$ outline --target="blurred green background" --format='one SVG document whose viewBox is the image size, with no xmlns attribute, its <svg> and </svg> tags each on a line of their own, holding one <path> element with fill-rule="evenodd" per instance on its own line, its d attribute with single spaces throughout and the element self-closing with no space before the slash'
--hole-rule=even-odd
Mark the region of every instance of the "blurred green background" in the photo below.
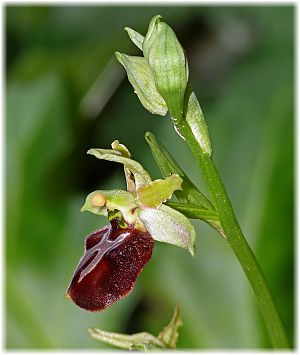
<svg viewBox="0 0 300 355">
<path fill-rule="evenodd" d="M 10 349 L 45 349 L 108 348 L 89 337 L 87 327 L 95 326 L 112 331 L 129 333 L 144 330 L 157 334 L 170 318 L 176 303 L 180 301 L 184 326 L 181 330 L 178 347 L 190 349 L 269 348 L 270 344 L 253 296 L 242 272 L 226 242 L 209 227 L 198 221 L 194 223 L 197 230 L 197 254 L 194 260 L 182 249 L 157 243 L 152 260 L 140 276 L 132 294 L 103 312 L 96 314 L 85 312 L 63 297 L 83 248 L 83 240 L 86 235 L 107 223 L 105 219 L 79 211 L 87 194 L 96 189 L 125 188 L 122 167 L 117 164 L 101 161 L 85 154 L 89 147 L 109 148 L 112 141 L 118 139 L 129 147 L 135 159 L 141 162 L 155 179 L 161 176 L 144 138 L 145 131 L 152 131 L 166 146 L 197 185 L 203 188 L 196 164 L 186 145 L 174 131 L 169 117 L 155 117 L 143 109 L 125 76 L 124 70 L 113 57 L 115 50 L 138 56 L 139 52 L 130 41 L 123 29 L 126 25 L 144 34 L 152 15 L 160 14 L 174 29 L 187 52 L 190 69 L 190 79 L 204 111 L 214 147 L 214 155 L 242 227 L 262 266 L 279 307 L 291 342 L 293 342 L 293 268 L 294 264 L 293 233 L 294 46 L 294 10 L 293 6 L 189 7 L 40 6 L 6 6 L 6 184 L 6 346 Z"/>
</svg>

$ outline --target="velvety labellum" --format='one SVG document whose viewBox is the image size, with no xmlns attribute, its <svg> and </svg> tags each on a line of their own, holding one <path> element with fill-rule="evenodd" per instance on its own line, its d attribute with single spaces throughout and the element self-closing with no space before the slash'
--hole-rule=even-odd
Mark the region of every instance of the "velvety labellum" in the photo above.
<svg viewBox="0 0 300 355">
<path fill-rule="evenodd" d="M 154 244 L 154 240 L 148 232 L 143 232 L 131 226 L 124 228 L 119 227 L 117 220 L 112 220 L 110 225 L 92 233 L 85 239 L 85 252 L 76 269 L 67 292 L 67 295 L 74 301 L 76 305 L 89 311 L 99 311 L 103 310 L 118 300 L 129 294 L 132 290 L 138 276 L 151 257 Z"/>
</svg>

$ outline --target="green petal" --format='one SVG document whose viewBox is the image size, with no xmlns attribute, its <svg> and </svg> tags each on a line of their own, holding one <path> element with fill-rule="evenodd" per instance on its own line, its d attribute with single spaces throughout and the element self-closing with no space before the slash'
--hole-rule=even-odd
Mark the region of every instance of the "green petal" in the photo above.
<svg viewBox="0 0 300 355">
<path fill-rule="evenodd" d="M 120 152 L 124 157 L 131 158 L 131 154 L 127 147 L 119 142 L 120 141 L 116 140 L 112 142 L 111 146 L 113 150 L 116 150 Z"/>
<path fill-rule="evenodd" d="M 137 219 L 136 211 L 137 205 L 134 198 L 131 193 L 121 190 L 98 190 L 89 194 L 86 199 L 85 203 L 81 209 L 81 211 L 88 211 L 97 215 L 108 216 L 108 211 L 112 211 L 117 210 L 121 211 L 126 222 L 130 223 L 135 223 Z M 107 202 L 102 206 L 95 206 L 93 198 L 99 194 L 104 196 Z"/>
<path fill-rule="evenodd" d="M 150 175 L 147 173 L 139 163 L 132 159 L 122 156 L 122 153 L 117 150 L 102 149 L 94 148 L 88 151 L 87 153 L 95 156 L 96 158 L 111 161 L 120 163 L 127 167 L 131 171 L 134 176 L 137 188 L 141 186 L 149 184 L 151 181 Z"/>
<path fill-rule="evenodd" d="M 172 175 L 164 179 L 159 179 L 155 180 L 149 184 L 141 187 L 137 191 L 137 197 L 140 204 L 142 208 L 147 207 L 157 208 L 164 202 L 172 197 L 173 192 L 176 190 L 180 190 L 181 188 L 182 179 L 177 175 Z"/>
<path fill-rule="evenodd" d="M 193 226 L 190 222 L 184 215 L 177 211 L 167 206 L 163 205 L 159 209 L 151 208 L 146 208 L 139 211 L 139 216 L 149 232 L 155 240 L 175 245 L 183 248 L 188 249 L 191 254 L 194 255 L 194 251 L 195 231 Z"/>
<path fill-rule="evenodd" d="M 156 18 L 156 20 L 152 23 L 144 40 L 143 47 L 144 56 L 148 61 L 154 77 L 156 88 L 165 101 L 171 115 L 175 122 L 179 122 L 181 120 L 183 113 L 184 98 L 188 80 L 188 68 L 185 54 L 173 30 L 165 23 L 160 21 L 160 18 Z"/>
<path fill-rule="evenodd" d="M 136 188 L 134 180 L 133 175 L 129 169 L 124 165 L 124 171 L 126 182 L 127 187 L 127 191 L 132 192 L 133 192 L 137 189 Z M 125 145 L 121 144 L 120 144 L 118 140 L 115 140 L 111 145 L 114 151 L 115 150 L 119 151 L 122 155 L 123 156 L 127 158 L 131 158 L 131 155 L 129 151 Z"/>
<path fill-rule="evenodd" d="M 130 56 L 116 52 L 116 56 L 118 60 L 124 67 L 127 73 L 128 79 L 135 91 L 140 101 L 145 108 L 152 113 L 160 115 L 165 116 L 168 110 L 165 101 L 157 91 L 152 73 L 148 63 L 146 59 L 141 57 L 134 56 Z"/>
<path fill-rule="evenodd" d="M 125 30 L 128 34 L 133 43 L 140 49 L 142 50 L 143 40 L 144 42 L 144 36 L 141 35 L 141 34 L 134 30 L 128 27 L 125 27 Z"/>
</svg>

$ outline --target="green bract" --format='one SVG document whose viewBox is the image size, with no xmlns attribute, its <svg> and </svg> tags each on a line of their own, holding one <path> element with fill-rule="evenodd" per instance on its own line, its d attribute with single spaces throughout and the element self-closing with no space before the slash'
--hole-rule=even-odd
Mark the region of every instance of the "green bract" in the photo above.
<svg viewBox="0 0 300 355">
<path fill-rule="evenodd" d="M 89 194 L 81 211 L 87 211 L 99 215 L 108 216 L 116 212 L 121 213 L 125 223 L 132 225 L 141 230 L 147 230 L 155 240 L 175 245 L 189 250 L 192 255 L 194 254 L 194 248 L 195 232 L 193 226 L 185 216 L 179 212 L 162 204 L 171 198 L 174 191 L 181 189 L 182 180 L 180 176 L 176 174 L 172 174 L 164 179 L 151 180 L 150 176 L 139 163 L 130 158 L 130 153 L 128 149 L 117 141 L 112 142 L 112 149 L 91 149 L 87 152 L 101 159 L 118 162 L 124 165 L 125 176 L 127 184 L 127 191 L 119 190 L 98 190 Z"/>
<path fill-rule="evenodd" d="M 143 57 L 130 56 L 122 53 L 116 52 L 116 56 L 118 60 L 124 67 L 127 73 L 128 78 L 143 106 L 152 113 L 164 116 L 169 111 L 177 132 L 183 137 L 181 131 L 183 125 L 189 128 L 202 149 L 203 153 L 210 156 L 212 152 L 210 140 L 204 117 L 198 101 L 188 82 L 189 74 L 188 65 L 185 53 L 174 32 L 166 23 L 161 20 L 161 16 L 157 15 L 152 18 L 149 25 L 147 33 L 145 37 L 134 30 L 127 27 L 125 28 L 130 38 L 137 47 L 143 51 Z"/>
<path fill-rule="evenodd" d="M 195 94 L 191 88 L 189 84 L 186 91 L 185 103 L 186 107 L 184 111 L 186 116 L 184 118 L 193 134 L 196 140 L 199 144 L 201 148 L 204 153 L 210 156 L 212 151 L 211 143 L 208 130 L 203 113 L 202 112 L 200 105 Z"/>
</svg>

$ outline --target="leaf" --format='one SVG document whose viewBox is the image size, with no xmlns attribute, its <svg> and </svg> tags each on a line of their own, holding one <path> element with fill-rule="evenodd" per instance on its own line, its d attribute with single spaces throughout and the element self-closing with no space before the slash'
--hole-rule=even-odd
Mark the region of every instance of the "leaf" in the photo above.
<svg viewBox="0 0 300 355">
<path fill-rule="evenodd" d="M 161 349 L 165 348 L 164 343 L 157 338 L 151 334 L 146 332 L 137 333 L 130 335 L 110 332 L 104 331 L 97 328 L 90 328 L 88 330 L 92 338 L 105 343 L 124 349 L 131 350 L 135 350 L 146 351 L 156 349 Z"/>
<path fill-rule="evenodd" d="M 184 98 L 188 80 L 188 67 L 184 51 L 177 38 L 173 30 L 166 23 L 161 21 L 159 16 L 155 16 L 150 23 L 149 28 L 143 43 L 143 49 L 144 55 L 148 62 L 153 74 L 156 88 L 165 101 L 168 107 L 170 113 L 175 122 L 179 122 L 182 119 L 183 111 Z"/>
<path fill-rule="evenodd" d="M 144 36 L 141 35 L 141 34 L 134 30 L 128 27 L 123 28 L 125 29 L 133 43 L 140 49 L 142 50 L 143 40 L 144 42 Z"/>
<path fill-rule="evenodd" d="M 131 171 L 134 176 L 137 188 L 141 186 L 149 184 L 151 181 L 150 175 L 147 173 L 139 163 L 132 159 L 124 157 L 118 150 L 114 150 L 104 149 L 93 148 L 93 149 L 88 150 L 87 154 L 94 155 L 96 158 L 110 161 L 117 162 L 122 164 Z"/>
<path fill-rule="evenodd" d="M 150 148 L 158 166 L 165 177 L 166 177 L 172 174 L 178 174 L 181 178 L 183 180 L 182 185 L 182 191 L 176 191 L 175 195 L 180 202 L 190 203 L 199 205 L 210 210 L 214 210 L 212 203 L 201 193 L 191 181 L 175 160 L 167 150 L 156 138 L 151 132 L 146 132 L 145 138 L 150 147 Z"/>
<path fill-rule="evenodd" d="M 137 196 L 142 208 L 147 207 L 158 208 L 162 203 L 171 198 L 174 191 L 181 189 L 182 179 L 177 175 L 172 175 L 164 179 L 158 179 L 154 181 L 147 185 L 140 187 L 137 191 Z"/>
<path fill-rule="evenodd" d="M 185 102 L 184 117 L 194 136 L 196 140 L 199 144 L 204 154 L 211 156 L 212 152 L 211 142 L 210 140 L 208 128 L 206 124 L 204 116 L 201 109 L 200 105 L 196 96 L 189 84 L 186 93 Z"/>
<path fill-rule="evenodd" d="M 142 57 L 131 56 L 117 52 L 115 54 L 118 60 L 123 66 L 127 73 L 128 79 L 135 91 L 140 101 L 145 108 L 153 114 L 157 114 L 163 116 L 165 116 L 168 110 L 167 106 L 164 100 L 157 90 L 155 84 L 154 78 L 152 72 L 146 59 Z"/>
<path fill-rule="evenodd" d="M 190 222 L 184 215 L 177 211 L 163 204 L 159 209 L 151 208 L 145 208 L 139 211 L 139 216 L 140 218 L 153 238 L 158 241 L 167 243 L 175 245 L 183 248 L 188 249 L 192 256 L 194 256 L 194 251 L 195 231 L 193 226 Z"/>
<path fill-rule="evenodd" d="M 98 190 L 89 194 L 86 199 L 85 203 L 81 209 L 81 211 L 88 211 L 97 215 L 108 216 L 108 211 L 112 211 L 117 210 L 121 211 L 126 222 L 131 223 L 136 222 L 136 213 L 137 205 L 134 198 L 131 193 L 121 190 Z M 104 204 L 99 206 L 97 203 L 97 197 L 104 196 L 105 200 Z"/>
<path fill-rule="evenodd" d="M 162 331 L 158 336 L 158 340 L 159 339 L 169 348 L 175 349 L 179 334 L 177 329 L 183 325 L 182 319 L 181 321 L 180 309 L 179 305 L 176 305 L 173 315 L 173 316 L 170 322 Z"/>
</svg>

